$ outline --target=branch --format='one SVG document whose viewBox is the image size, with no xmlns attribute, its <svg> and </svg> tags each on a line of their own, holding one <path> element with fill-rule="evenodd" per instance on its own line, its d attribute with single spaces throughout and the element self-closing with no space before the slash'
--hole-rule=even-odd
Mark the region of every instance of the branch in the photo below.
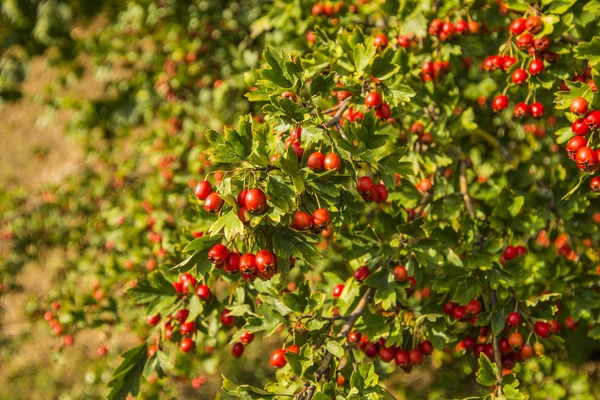
<svg viewBox="0 0 600 400">
<path fill-rule="evenodd" d="M 415 218 L 419 217 L 429 202 L 432 196 L 431 191 L 432 190 L 430 190 L 423 195 L 418 205 L 415 209 Z"/>
<path fill-rule="evenodd" d="M 352 312 L 340 331 L 337 337 L 347 337 L 357 320 L 363 313 L 368 303 L 370 297 L 373 292 L 373 288 L 369 287 L 366 291 L 356 307 Z M 325 373 L 333 357 L 333 353 L 327 352 L 320 364 L 314 375 L 317 382 L 320 380 Z M 316 384 L 312 384 L 306 391 L 306 400 L 310 400 L 314 395 L 316 388 Z"/>
<path fill-rule="evenodd" d="M 574 44 L 578 44 L 584 41 L 576 37 L 569 33 L 563 33 L 560 39 L 565 42 L 567 43 Z"/>
<path fill-rule="evenodd" d="M 468 192 L 468 185 L 466 175 L 466 164 L 465 160 L 461 160 L 460 165 L 460 171 L 459 182 L 460 190 L 462 194 L 465 205 L 470 216 L 473 218 L 475 217 L 475 213 L 473 207 L 471 199 Z"/>
<path fill-rule="evenodd" d="M 502 390 L 500 384 L 502 377 L 502 367 L 501 356 L 496 335 L 492 331 L 492 339 L 494 358 L 497 368 L 497 388 L 500 395 L 502 394 Z M 494 308 L 497 303 L 497 298 L 495 289 L 490 289 L 490 310 Z"/>
<path fill-rule="evenodd" d="M 345 112 L 349 105 L 350 101 L 353 97 L 348 97 L 348 98 L 342 101 L 338 110 L 332 119 L 331 119 L 322 125 L 320 127 L 326 130 L 336 125 L 341 119 L 344 112 Z"/>
</svg>

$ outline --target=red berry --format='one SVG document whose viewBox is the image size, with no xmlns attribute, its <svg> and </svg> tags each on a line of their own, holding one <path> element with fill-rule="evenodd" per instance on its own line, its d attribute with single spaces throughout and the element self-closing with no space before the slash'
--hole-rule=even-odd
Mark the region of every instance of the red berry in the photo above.
<svg viewBox="0 0 600 400">
<path fill-rule="evenodd" d="M 387 347 L 382 347 L 379 353 L 379 358 L 384 362 L 390 362 L 394 359 L 395 355 L 395 351 L 393 348 Z"/>
<path fill-rule="evenodd" d="M 291 345 L 284 349 L 284 351 L 286 354 L 289 353 L 299 354 L 299 347 L 295 345 Z"/>
<path fill-rule="evenodd" d="M 374 41 L 374 46 L 380 49 L 384 48 L 388 46 L 388 39 L 386 35 L 382 33 L 377 35 L 376 34 Z"/>
<path fill-rule="evenodd" d="M 528 70 L 531 75 L 537 75 L 544 71 L 544 67 L 543 60 L 537 59 L 534 60 L 533 59 L 529 65 Z"/>
<path fill-rule="evenodd" d="M 256 265 L 256 258 L 254 254 L 245 254 L 240 257 L 239 266 L 240 271 L 245 274 L 251 274 L 255 273 L 257 268 Z"/>
<path fill-rule="evenodd" d="M 380 94 L 376 92 L 369 92 L 365 98 L 364 103 L 367 107 L 371 108 L 374 107 L 380 107 L 383 101 L 382 98 Z"/>
<path fill-rule="evenodd" d="M 461 34 L 465 32 L 468 28 L 467 22 L 463 20 L 458 20 L 454 25 L 454 29 L 456 33 Z"/>
<path fill-rule="evenodd" d="M 512 246 L 507 246 L 507 247 L 504 252 L 504 258 L 507 260 L 511 260 L 516 257 L 517 257 L 518 253 L 516 248 Z"/>
<path fill-rule="evenodd" d="M 194 334 L 196 330 L 196 323 L 193 321 L 188 321 L 190 322 L 185 322 L 181 324 L 180 328 L 180 332 L 182 335 L 186 335 L 190 336 Z"/>
<path fill-rule="evenodd" d="M 449 301 L 450 302 L 446 302 L 443 307 L 443 312 L 448 315 L 452 316 L 454 315 L 454 311 L 455 309 L 458 305 L 457 303 Z"/>
<path fill-rule="evenodd" d="M 254 334 L 247 331 L 245 331 L 240 337 L 239 339 L 243 344 L 248 345 L 252 342 L 254 338 Z"/>
<path fill-rule="evenodd" d="M 213 192 L 208 195 L 204 203 L 204 208 L 207 212 L 214 213 L 218 213 L 221 209 L 224 203 L 224 201 L 218 194 Z"/>
<path fill-rule="evenodd" d="M 583 166 L 588 167 L 592 166 L 597 163 L 597 153 L 592 149 L 588 147 L 582 147 L 577 151 L 575 159 L 578 164 Z"/>
<path fill-rule="evenodd" d="M 296 101 L 297 97 L 295 93 L 287 91 L 282 93 L 281 92 L 280 99 L 289 99 L 292 101 Z"/>
<path fill-rule="evenodd" d="M 161 316 L 160 314 L 156 314 L 156 315 L 147 316 L 146 319 L 147 323 L 152 326 L 156 326 L 159 322 L 161 318 Z"/>
<path fill-rule="evenodd" d="M 362 282 L 370 275 L 370 270 L 368 266 L 362 266 L 358 268 L 357 268 L 354 273 L 354 277 L 357 281 Z"/>
<path fill-rule="evenodd" d="M 463 347 L 468 351 L 472 351 L 475 347 L 476 346 L 476 342 L 474 338 L 470 337 L 467 337 L 462 340 Z"/>
<path fill-rule="evenodd" d="M 283 349 L 277 349 L 271 354 L 270 358 L 270 362 L 273 367 L 278 368 L 282 368 L 287 364 L 287 360 L 285 358 L 285 353 Z"/>
<path fill-rule="evenodd" d="M 314 227 L 320 228 L 329 225 L 331 221 L 330 216 L 328 210 L 324 208 L 322 208 L 315 210 L 312 215 L 313 223 Z"/>
<path fill-rule="evenodd" d="M 518 38 L 516 43 L 518 48 L 522 50 L 528 50 L 533 44 L 534 39 L 532 34 L 528 33 L 524 33 Z"/>
<path fill-rule="evenodd" d="M 277 267 L 277 260 L 274 254 L 273 254 L 267 250 L 261 250 L 256 254 L 255 258 L 256 268 L 259 274 L 262 274 L 267 276 L 272 275 L 276 271 Z"/>
<path fill-rule="evenodd" d="M 196 289 L 196 293 L 201 300 L 205 301 L 209 301 L 212 295 L 212 293 L 210 289 L 207 285 L 199 285 Z"/>
<path fill-rule="evenodd" d="M 583 118 L 580 118 L 573 122 L 572 126 L 572 130 L 576 135 L 580 136 L 584 136 L 588 134 L 590 129 L 589 125 L 587 124 Z"/>
<path fill-rule="evenodd" d="M 193 349 L 194 345 L 194 341 L 190 338 L 183 338 L 180 343 L 180 349 L 183 353 L 187 353 L 191 351 Z"/>
<path fill-rule="evenodd" d="M 344 285 L 342 284 L 337 284 L 333 289 L 332 294 L 334 298 L 339 298 L 341 295 L 344 289 Z"/>
<path fill-rule="evenodd" d="M 545 338 L 549 336 L 551 332 L 550 326 L 548 323 L 541 321 L 535 323 L 534 328 L 536 334 L 541 337 Z"/>
<path fill-rule="evenodd" d="M 157 345 L 152 345 L 148 347 L 147 352 L 148 358 L 151 358 L 157 353 L 158 349 Z"/>
<path fill-rule="evenodd" d="M 593 110 L 586 114 L 585 118 L 585 122 L 588 124 L 591 129 L 596 129 L 600 128 L 600 110 Z"/>
<path fill-rule="evenodd" d="M 573 330 L 577 329 L 578 324 L 572 316 L 568 316 L 565 320 L 565 327 L 570 330 Z"/>
<path fill-rule="evenodd" d="M 357 184 L 357 191 L 363 198 L 367 198 L 372 194 L 374 187 L 374 186 L 373 182 L 371 178 L 367 176 L 363 176 L 358 179 Z"/>
<path fill-rule="evenodd" d="M 433 348 L 434 350 L 432 343 L 428 340 L 426 340 L 419 345 L 419 349 L 423 355 L 429 355 L 433 353 Z"/>
<path fill-rule="evenodd" d="M 531 104 L 530 108 L 532 117 L 537 119 L 542 117 L 544 115 L 545 109 L 542 103 L 536 102 L 535 102 Z"/>
<path fill-rule="evenodd" d="M 245 207 L 245 197 L 248 191 L 245 189 L 241 191 L 240 191 L 237 197 L 237 203 L 239 207 Z"/>
<path fill-rule="evenodd" d="M 522 118 L 530 114 L 530 108 L 527 103 L 522 102 L 517 104 L 516 104 L 514 108 L 513 114 L 515 118 Z"/>
<path fill-rule="evenodd" d="M 506 109 L 509 101 L 507 96 L 503 95 L 499 95 L 494 98 L 492 106 L 493 106 L 494 111 L 500 111 Z"/>
<path fill-rule="evenodd" d="M 332 170 L 339 171 L 341 168 L 341 159 L 337 154 L 333 153 L 330 153 L 325 156 L 324 161 L 324 168 L 327 170 Z"/>
<path fill-rule="evenodd" d="M 304 230 L 310 229 L 312 225 L 312 217 L 309 213 L 302 211 L 296 211 L 293 217 L 293 226 L 295 229 L 303 231 Z"/>
<path fill-rule="evenodd" d="M 460 320 L 465 318 L 467 314 L 465 307 L 458 305 L 454 308 L 453 313 L 454 318 Z"/>
<path fill-rule="evenodd" d="M 235 358 L 240 358 L 242 355 L 244 351 L 244 346 L 242 343 L 238 342 L 234 344 L 232 348 L 232 356 Z"/>
<path fill-rule="evenodd" d="M 379 345 L 375 343 L 368 343 L 365 347 L 364 351 L 366 356 L 370 358 L 374 358 L 378 356 L 380 349 Z"/>
<path fill-rule="evenodd" d="M 324 14 L 324 8 L 322 4 L 320 3 L 315 3 L 317 4 L 313 5 L 311 12 L 312 12 L 312 15 L 316 17 L 321 15 Z"/>
<path fill-rule="evenodd" d="M 571 159 L 575 160 L 577 151 L 587 145 L 587 140 L 581 136 L 576 136 L 572 138 L 571 138 L 568 143 L 566 148 Z"/>
<path fill-rule="evenodd" d="M 523 256 L 526 255 L 528 251 L 527 250 L 524 246 L 517 246 L 516 248 L 518 257 L 519 256 Z"/>
<path fill-rule="evenodd" d="M 523 339 L 522 335 L 518 332 L 514 332 L 509 335 L 508 340 L 509 345 L 514 348 L 518 348 L 522 347 L 523 343 Z"/>
<path fill-rule="evenodd" d="M 245 197 L 245 204 L 247 209 L 251 212 L 255 213 L 259 213 L 263 212 L 266 206 L 266 198 L 262 190 L 254 188 L 256 189 L 249 189 Z"/>
<path fill-rule="evenodd" d="M 229 253 L 225 261 L 224 266 L 225 271 L 231 274 L 235 273 L 239 271 L 239 267 L 240 259 L 241 258 L 240 254 L 236 252 L 231 252 L 233 253 Z"/>
<path fill-rule="evenodd" d="M 405 267 L 401 265 L 395 267 L 393 272 L 396 280 L 400 282 L 405 282 L 408 278 L 408 273 Z"/>
<path fill-rule="evenodd" d="M 512 82 L 515 84 L 519 85 L 525 82 L 528 78 L 528 74 L 524 69 L 518 68 L 513 72 L 512 77 Z"/>
<path fill-rule="evenodd" d="M 476 315 L 480 313 L 481 311 L 481 303 L 476 299 L 472 299 L 465 307 L 466 312 L 471 315 Z"/>
<path fill-rule="evenodd" d="M 397 349 L 395 353 L 395 363 L 398 365 L 404 366 L 410 363 L 408 352 L 405 352 L 407 351 L 401 349 Z"/>
<path fill-rule="evenodd" d="M 235 316 L 233 316 L 229 315 L 229 310 L 224 310 L 220 315 L 220 320 L 222 324 L 229 327 L 233 325 L 235 321 Z"/>
<path fill-rule="evenodd" d="M 600 191 L 600 176 L 595 176 L 590 182 L 590 187 L 593 192 L 599 193 Z M 599 272 L 600 274 L 600 270 L 599 268 Z"/>
<path fill-rule="evenodd" d="M 543 26 L 543 22 L 540 17 L 534 16 L 530 16 L 526 21 L 526 29 L 532 33 L 535 34 L 541 31 Z"/>
<path fill-rule="evenodd" d="M 379 118 L 385 120 L 387 120 L 391 115 L 391 110 L 388 104 L 384 103 L 376 109 L 375 115 Z"/>
<path fill-rule="evenodd" d="M 512 21 L 509 28 L 512 33 L 516 35 L 519 35 L 525 31 L 526 27 L 526 20 L 522 18 L 516 18 L 516 19 Z"/>
<path fill-rule="evenodd" d="M 479 33 L 480 28 L 480 24 L 478 22 L 474 21 L 469 21 L 468 24 L 468 28 L 470 33 L 475 34 Z"/>
<path fill-rule="evenodd" d="M 378 203 L 384 203 L 387 201 L 388 195 L 388 191 L 384 184 L 377 184 L 371 196 L 375 198 L 370 199 Z M 376 193 L 376 196 L 373 196 L 373 193 Z"/>
<path fill-rule="evenodd" d="M 351 331 L 348 336 L 348 339 L 350 343 L 355 343 L 359 342 L 361 338 L 361 334 L 357 332 L 353 331 Z"/>
<path fill-rule="evenodd" d="M 224 263 L 229 253 L 227 249 L 224 245 L 220 244 L 216 244 L 209 250 L 208 255 L 208 260 L 212 263 L 218 265 L 220 265 Z"/>
<path fill-rule="evenodd" d="M 324 167 L 325 156 L 320 152 L 315 152 L 310 155 L 307 162 L 308 167 L 314 171 L 321 171 Z"/>
<path fill-rule="evenodd" d="M 175 319 L 178 321 L 182 324 L 185 322 L 189 314 L 189 310 L 185 309 L 179 309 L 175 315 Z"/>
<path fill-rule="evenodd" d="M 205 181 L 201 181 L 196 185 L 194 193 L 197 198 L 201 200 L 205 200 L 209 195 L 212 191 L 212 186 L 208 181 L 204 180 Z"/>
<path fill-rule="evenodd" d="M 416 365 L 420 365 L 423 361 L 423 355 L 420 350 L 415 349 L 411 349 L 408 353 L 409 359 L 411 364 Z"/>
<path fill-rule="evenodd" d="M 509 325 L 514 326 L 518 326 L 520 322 L 520 317 L 519 313 L 515 312 L 510 312 L 512 313 L 509 313 L 506 319 L 506 323 Z"/>
<path fill-rule="evenodd" d="M 582 115 L 580 114 L 585 114 L 588 110 L 588 102 L 582 97 L 575 97 L 571 102 L 570 107 L 570 111 L 575 114 Z"/>
</svg>

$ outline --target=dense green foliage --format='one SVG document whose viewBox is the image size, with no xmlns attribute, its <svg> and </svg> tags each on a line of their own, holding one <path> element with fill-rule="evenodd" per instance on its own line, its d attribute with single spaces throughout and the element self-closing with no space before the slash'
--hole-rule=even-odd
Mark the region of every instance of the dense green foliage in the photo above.
<svg viewBox="0 0 600 400">
<path fill-rule="evenodd" d="M 29 311 L 32 319 L 47 323 L 67 351 L 77 333 L 90 329 L 113 335 L 133 332 L 141 343 L 119 357 L 110 351 L 112 378 L 93 380 L 86 392 L 98 397 L 126 398 L 128 394 L 167 397 L 186 396 L 181 382 L 190 378 L 194 388 L 216 379 L 225 398 L 379 399 L 406 396 L 437 398 L 598 398 L 598 381 L 581 367 L 594 359 L 599 337 L 598 252 L 600 210 L 594 190 L 599 122 L 583 122 L 589 131 L 575 135 L 575 122 L 600 109 L 598 1 L 487 2 L 363 1 L 352 4 L 300 1 L 141 1 L 107 2 L 93 10 L 82 10 L 83 2 L 8 2 L 2 5 L 3 18 L 12 24 L 3 32 L 0 94 L 10 99 L 25 76 L 21 62 L 46 50 L 61 60 L 65 86 L 80 72 L 79 57 L 92 55 L 95 75 L 109 77 L 102 99 L 84 100 L 48 93 L 46 106 L 76 111 L 66 130 L 85 147 L 86 159 L 81 171 L 59 187 L 45 188 L 43 193 L 2 192 L 2 235 L 12 247 L 0 273 L 5 292 L 20 290 L 14 282 L 25 265 L 49 248 L 66 250 L 52 293 Z M 100 12 L 109 18 L 101 30 L 76 38 L 71 27 Z M 572 147 L 573 137 L 587 137 L 571 160 L 565 146 Z M 410 383 L 410 375 L 427 374 L 427 388 Z M 209 181 L 211 197 L 194 190 L 199 181 Z M 577 97 L 585 99 L 587 112 L 572 106 Z M 27 54 L 14 64 L 15 43 Z M 525 78 L 514 78 L 518 69 L 525 69 Z M 592 154 L 577 152 L 585 144 Z M 238 194 L 256 188 L 251 197 Z M 523 16 L 522 29 L 513 22 Z"/>
</svg>

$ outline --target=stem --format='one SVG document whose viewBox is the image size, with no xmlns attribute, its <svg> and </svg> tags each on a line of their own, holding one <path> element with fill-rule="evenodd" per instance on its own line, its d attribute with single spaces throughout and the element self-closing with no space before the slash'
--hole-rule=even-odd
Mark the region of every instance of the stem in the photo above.
<svg viewBox="0 0 600 400">
<path fill-rule="evenodd" d="M 363 313 L 374 290 L 370 287 L 366 291 L 356 307 L 348 317 L 348 319 L 342 327 L 337 337 L 347 337 L 357 320 Z M 327 352 L 320 364 L 314 375 L 317 382 L 320 380 L 325 373 L 333 357 L 333 353 Z M 310 400 L 314 396 L 316 388 L 316 384 L 312 384 L 306 391 L 305 399 Z"/>
<path fill-rule="evenodd" d="M 462 194 L 464 203 L 469 214 L 473 219 L 475 215 L 471 199 L 468 192 L 468 185 L 466 175 L 466 164 L 465 160 L 461 160 L 460 165 L 459 187 Z"/>
<path fill-rule="evenodd" d="M 350 97 L 346 99 L 341 103 L 339 108 L 334 117 L 322 125 L 320 127 L 326 130 L 334 126 L 340 121 L 343 114 L 345 112 L 349 105 L 350 101 L 353 97 Z"/>
<path fill-rule="evenodd" d="M 502 365 L 500 352 L 498 344 L 497 336 L 492 332 L 492 339 L 494 358 L 497 368 L 497 386 L 498 394 L 501 395 L 502 391 L 500 384 L 502 377 Z M 497 302 L 497 298 L 495 289 L 490 289 L 490 309 L 493 309 Z"/>
</svg>

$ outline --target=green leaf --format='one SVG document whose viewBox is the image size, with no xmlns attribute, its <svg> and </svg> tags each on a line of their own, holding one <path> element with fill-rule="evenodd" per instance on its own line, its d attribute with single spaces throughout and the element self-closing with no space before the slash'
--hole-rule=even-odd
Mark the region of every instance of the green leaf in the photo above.
<svg viewBox="0 0 600 400">
<path fill-rule="evenodd" d="M 309 88 L 309 92 L 311 96 L 329 96 L 332 88 L 334 84 L 334 79 L 332 74 L 326 75 L 320 74 L 313 77 L 311 84 Z"/>
<path fill-rule="evenodd" d="M 547 10 L 548 12 L 559 15 L 564 13 L 578 1 L 576 0 L 553 0 L 549 2 L 549 6 Z"/>
<path fill-rule="evenodd" d="M 298 157 L 290 145 L 287 150 L 284 154 L 280 159 L 280 163 L 282 170 L 290 176 L 295 187 L 298 193 L 301 193 L 305 190 L 304 181 L 299 171 Z"/>
<path fill-rule="evenodd" d="M 143 372 L 147 357 L 147 347 L 145 343 L 127 351 L 119 356 L 124 359 L 114 372 L 107 386 L 112 389 L 107 397 L 111 400 L 125 400 L 129 394 L 135 396 L 139 393 L 140 378 Z"/>
<path fill-rule="evenodd" d="M 263 78 L 283 88 L 288 89 L 292 87 L 293 83 L 288 80 L 284 75 L 285 63 L 282 56 L 277 53 L 272 46 L 268 45 L 263 54 L 263 56 L 270 68 L 260 70 L 260 73 Z"/>
<path fill-rule="evenodd" d="M 240 398 L 245 400 L 271 398 L 276 396 L 276 394 L 269 393 L 263 389 L 259 388 L 249 385 L 237 385 L 232 382 L 222 375 L 223 382 L 222 387 L 223 391 L 229 395 L 236 398 Z"/>
<path fill-rule="evenodd" d="M 210 228 L 208 232 L 212 235 L 220 234 L 223 230 L 224 235 L 227 240 L 231 240 L 235 235 L 239 234 L 243 234 L 244 230 L 244 226 L 239 217 L 237 212 L 233 208 L 232 210 L 219 217 L 213 224 Z"/>
<path fill-rule="evenodd" d="M 333 340 L 327 340 L 325 344 L 325 348 L 328 349 L 326 350 L 338 358 L 342 358 L 344 355 L 344 350 L 342 345 L 339 341 Z"/>
<path fill-rule="evenodd" d="M 206 235 L 195 239 L 187 244 L 183 250 L 183 252 L 187 252 L 191 251 L 198 252 L 208 249 L 213 246 L 216 242 L 221 240 L 222 236 L 218 235 L 214 236 L 208 236 Z"/>
<path fill-rule="evenodd" d="M 375 52 L 375 49 L 371 47 L 368 51 L 364 44 L 360 43 L 354 47 L 353 54 L 353 60 L 356 73 L 362 73 L 365 69 L 371 62 L 371 60 Z"/>
<path fill-rule="evenodd" d="M 245 161 L 245 157 L 239 155 L 236 151 L 236 147 L 239 149 L 240 142 L 236 142 L 235 144 L 229 143 L 224 136 L 213 130 L 206 130 L 206 137 L 210 144 L 211 144 L 210 149 L 205 151 L 210 157 L 213 162 L 228 163 L 241 163 Z M 233 134 L 229 134 L 231 140 L 239 139 L 239 137 Z"/>
<path fill-rule="evenodd" d="M 590 66 L 594 66 L 600 62 L 600 36 L 595 36 L 591 42 L 586 42 L 580 43 L 576 46 L 574 50 L 576 58 L 583 59 L 587 60 L 587 61 Z"/>
<path fill-rule="evenodd" d="M 199 297 L 193 294 L 192 295 L 190 299 L 189 306 L 188 305 L 189 313 L 187 319 L 187 321 L 194 321 L 202 313 L 203 309 L 204 308 L 202 303 L 201 302 Z"/>
<path fill-rule="evenodd" d="M 479 363 L 480 367 L 477 373 L 477 382 L 484 386 L 491 387 L 496 385 L 497 380 L 497 376 L 498 370 L 496 365 L 490 361 L 488 357 L 482 352 L 479 358 Z"/>
</svg>

